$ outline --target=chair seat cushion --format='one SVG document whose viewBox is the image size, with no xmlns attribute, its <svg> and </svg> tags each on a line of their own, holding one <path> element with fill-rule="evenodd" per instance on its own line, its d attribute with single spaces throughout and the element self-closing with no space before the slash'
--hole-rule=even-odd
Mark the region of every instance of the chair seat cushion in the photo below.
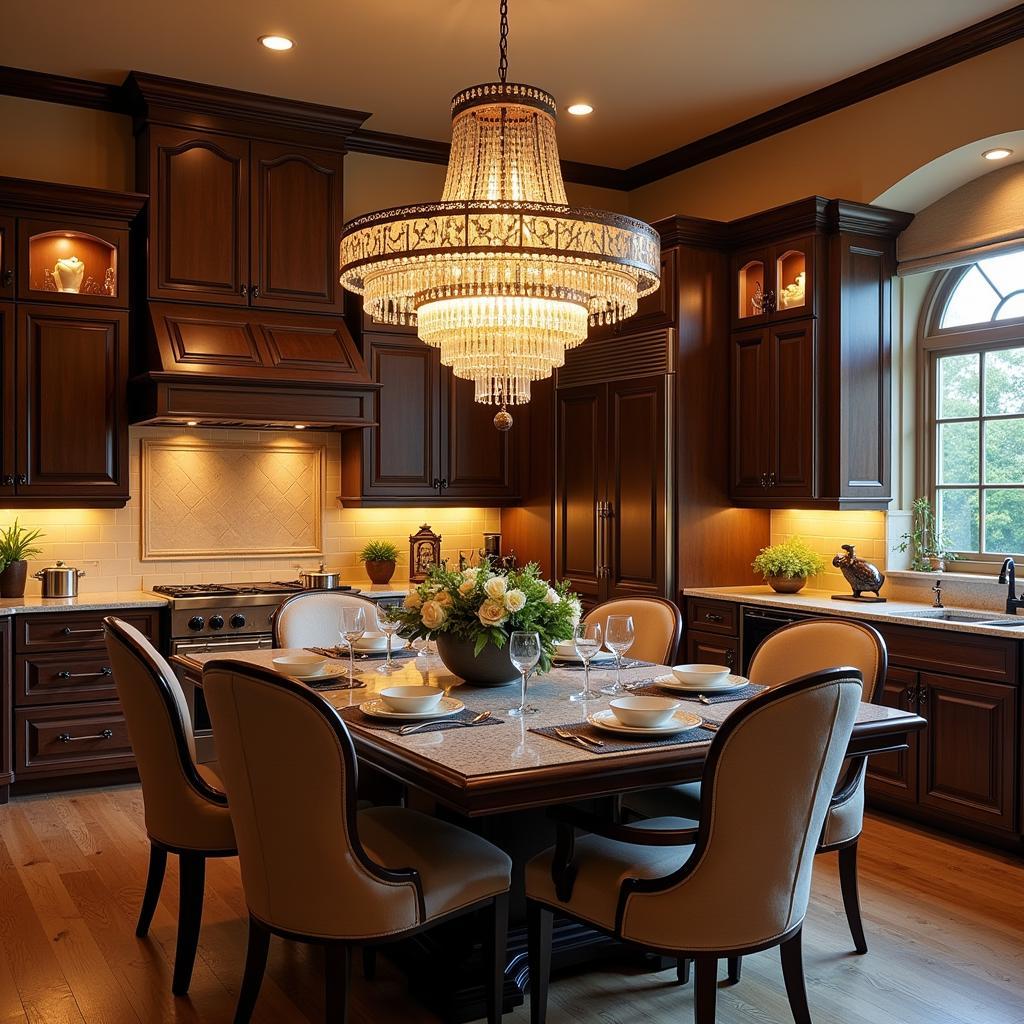
<svg viewBox="0 0 1024 1024">
<path fill-rule="evenodd" d="M 701 785 L 699 781 L 695 781 L 661 789 L 631 793 L 623 797 L 623 806 L 633 812 L 648 818 L 677 815 L 696 821 L 700 819 L 701 805 Z"/>
<path fill-rule="evenodd" d="M 557 897 L 551 871 L 555 848 L 549 849 L 531 860 L 526 867 L 526 890 L 528 898 L 544 903 L 554 908 L 564 908 L 573 915 L 608 930 L 614 930 L 621 885 L 627 878 L 660 878 L 677 870 L 690 858 L 693 846 L 664 847 L 639 845 L 611 840 L 595 835 L 588 835 L 576 840 L 574 862 L 577 872 L 571 898 L 567 903 Z M 665 817 L 645 821 L 632 827 L 647 829 L 683 829 L 693 827 L 693 821 L 676 817 Z"/>
<path fill-rule="evenodd" d="M 393 869 L 413 868 L 420 872 L 427 918 L 435 918 L 508 891 L 511 879 L 511 860 L 507 854 L 486 840 L 462 828 L 412 810 L 396 807 L 376 807 L 358 812 L 359 837 L 368 856 L 382 866 Z"/>
<path fill-rule="evenodd" d="M 221 793 L 226 793 L 225 787 L 219 773 L 217 766 L 213 763 L 197 763 L 196 768 L 198 773 L 203 780 L 214 789 Z"/>
</svg>

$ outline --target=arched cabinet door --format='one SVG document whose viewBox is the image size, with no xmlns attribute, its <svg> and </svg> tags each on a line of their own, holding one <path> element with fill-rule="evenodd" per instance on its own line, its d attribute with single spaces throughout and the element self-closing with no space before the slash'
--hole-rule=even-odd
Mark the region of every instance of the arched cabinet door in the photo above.
<svg viewBox="0 0 1024 1024">
<path fill-rule="evenodd" d="M 149 153 L 150 229 L 149 289 L 151 297 L 208 301 L 223 304 L 248 305 L 250 225 L 249 204 L 249 143 L 245 139 L 160 127 L 151 129 Z"/>
<path fill-rule="evenodd" d="M 341 154 L 262 142 L 252 143 L 252 304 L 256 306 L 325 312 L 342 312 L 343 293 L 338 280 L 338 260 L 343 211 Z"/>
</svg>

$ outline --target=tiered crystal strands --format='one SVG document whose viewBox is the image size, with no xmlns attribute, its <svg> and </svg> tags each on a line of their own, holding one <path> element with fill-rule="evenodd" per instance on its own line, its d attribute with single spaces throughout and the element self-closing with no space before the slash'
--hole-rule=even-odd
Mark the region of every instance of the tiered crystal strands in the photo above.
<svg viewBox="0 0 1024 1024">
<path fill-rule="evenodd" d="M 422 340 L 440 349 L 441 361 L 459 377 L 475 381 L 476 401 L 503 405 L 529 402 L 531 381 L 547 377 L 564 362 L 566 351 L 585 341 L 589 325 L 614 322 L 635 314 L 638 299 L 659 287 L 660 236 L 645 223 L 617 214 L 568 206 L 557 149 L 554 100 L 548 93 L 529 85 L 499 82 L 474 86 L 456 95 L 452 102 L 452 146 L 442 201 L 381 211 L 358 218 L 347 225 L 341 243 L 341 284 L 364 297 L 364 310 L 377 322 L 415 325 Z"/>
</svg>

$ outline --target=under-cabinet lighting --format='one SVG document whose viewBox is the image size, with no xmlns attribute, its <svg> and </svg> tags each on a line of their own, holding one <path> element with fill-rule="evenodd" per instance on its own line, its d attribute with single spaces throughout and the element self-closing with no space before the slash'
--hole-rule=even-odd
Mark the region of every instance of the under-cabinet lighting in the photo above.
<svg viewBox="0 0 1024 1024">
<path fill-rule="evenodd" d="M 276 51 L 286 51 L 292 49 L 295 44 L 293 40 L 286 36 L 274 34 L 259 36 L 259 41 L 265 48 Z"/>
<path fill-rule="evenodd" d="M 1010 148 L 998 147 L 985 151 L 982 155 L 986 160 L 995 161 L 1002 160 L 1010 156 L 1013 152 Z"/>
<path fill-rule="evenodd" d="M 306 429 L 306 425 L 304 424 L 294 424 L 294 429 L 298 430 L 302 430 Z"/>
<path fill-rule="evenodd" d="M 191 421 L 187 421 L 186 425 L 190 427 L 194 427 L 198 426 L 198 421 L 194 420 L 189 420 Z"/>
</svg>

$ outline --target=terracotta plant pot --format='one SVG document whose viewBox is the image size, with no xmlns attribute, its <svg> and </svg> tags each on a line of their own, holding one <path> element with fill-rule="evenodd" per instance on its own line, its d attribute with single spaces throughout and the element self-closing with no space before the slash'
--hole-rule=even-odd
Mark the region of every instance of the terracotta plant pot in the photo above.
<svg viewBox="0 0 1024 1024">
<path fill-rule="evenodd" d="M 365 571 L 373 584 L 385 584 L 389 582 L 393 576 L 396 568 L 396 563 L 393 559 L 383 561 L 364 561 Z"/>
<path fill-rule="evenodd" d="M 448 670 L 473 685 L 495 687 L 518 681 L 521 675 L 509 659 L 509 641 L 501 649 L 489 643 L 478 655 L 474 655 L 474 642 L 460 640 L 443 633 L 435 638 L 439 657 Z"/>
<path fill-rule="evenodd" d="M 945 561 L 943 558 L 935 556 L 930 556 L 929 558 L 930 570 L 938 572 L 945 571 L 946 567 Z"/>
<path fill-rule="evenodd" d="M 9 563 L 0 574 L 0 597 L 15 598 L 20 598 L 24 596 L 26 587 L 28 566 L 28 561 L 22 560 Z"/>
<path fill-rule="evenodd" d="M 808 578 L 801 576 L 795 577 L 769 576 L 765 578 L 767 582 L 777 593 L 786 593 L 790 594 L 799 592 L 806 584 Z"/>
</svg>

